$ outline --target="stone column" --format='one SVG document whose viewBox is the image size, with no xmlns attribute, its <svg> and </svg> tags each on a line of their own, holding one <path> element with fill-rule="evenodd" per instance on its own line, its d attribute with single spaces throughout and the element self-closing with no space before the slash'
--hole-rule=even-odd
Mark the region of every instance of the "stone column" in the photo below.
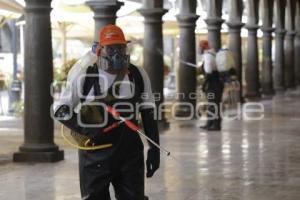
<svg viewBox="0 0 300 200">
<path fill-rule="evenodd" d="M 282 92 L 284 89 L 284 37 L 286 32 L 284 28 L 285 20 L 285 9 L 284 9 L 286 4 L 285 0 L 275 0 L 275 52 L 275 60 L 273 74 L 273 80 L 274 88 L 277 94 Z"/>
<path fill-rule="evenodd" d="M 229 49 L 232 53 L 234 57 L 235 63 L 238 79 L 241 85 L 240 96 L 241 100 L 242 98 L 243 93 L 242 88 L 243 90 L 242 83 L 242 71 L 243 69 L 242 64 L 243 66 L 242 59 L 242 51 L 241 46 L 242 48 L 241 35 L 241 28 L 245 25 L 240 21 L 242 21 L 243 9 L 243 1 L 241 0 L 230 0 L 229 19 L 227 23 L 226 23 L 229 28 L 229 43 L 228 47 Z"/>
<path fill-rule="evenodd" d="M 196 93 L 196 68 L 189 66 L 189 63 L 195 64 L 196 60 L 196 55 L 195 34 L 195 30 L 196 22 L 199 16 L 196 14 L 197 0 L 179 0 L 180 9 L 180 13 L 176 16 L 179 23 L 180 31 L 180 42 L 179 40 L 180 53 L 179 57 L 180 61 L 179 67 L 177 71 L 177 91 L 179 95 L 178 98 L 179 103 L 188 103 L 195 108 L 196 100 L 192 95 Z M 191 111 L 190 106 L 180 105 L 176 111 L 176 116 L 186 116 L 195 115 Z"/>
<path fill-rule="evenodd" d="M 285 16 L 285 28 L 287 32 L 285 37 L 284 54 L 285 59 L 284 82 L 286 89 L 290 89 L 295 87 L 295 79 L 294 52 L 294 40 L 296 32 L 295 31 L 294 19 L 295 13 L 295 1 L 293 0 L 287 0 Z"/>
<path fill-rule="evenodd" d="M 19 151 L 13 155 L 13 160 L 17 162 L 25 162 L 29 161 L 40 162 L 53 162 L 63 160 L 65 154 L 54 143 L 53 124 L 53 120 L 50 115 L 50 108 L 53 102 L 50 92 L 50 88 L 53 78 L 52 47 L 51 38 L 51 25 L 50 20 L 51 0 L 38 1 L 34 0 L 26 0 L 25 17 L 26 22 L 25 43 L 25 108 L 24 119 L 25 117 L 24 129 L 25 133 L 24 138 L 24 144 L 20 146 Z"/>
<path fill-rule="evenodd" d="M 296 84 L 299 88 L 300 84 L 300 50 L 300 1 L 297 1 L 296 4 L 295 24 L 296 35 L 295 40 L 295 80 Z"/>
<path fill-rule="evenodd" d="M 247 64 L 245 72 L 246 88 L 245 94 L 245 98 L 251 99 L 255 99 L 259 97 L 260 97 L 259 88 L 260 88 L 259 79 L 259 60 L 258 56 L 257 35 L 257 31 L 259 27 L 258 24 L 258 11 L 259 1 L 257 0 L 248 0 L 247 2 L 246 0 L 247 6 L 247 22 L 246 27 L 248 31 L 248 41 L 247 60 Z"/>
<path fill-rule="evenodd" d="M 159 94 L 159 97 L 156 102 L 157 108 L 164 102 L 163 90 L 164 86 L 164 74 L 163 45 L 162 16 L 168 11 L 165 9 L 163 9 L 163 0 L 144 0 L 142 8 L 138 10 L 144 17 L 144 39 L 143 43 L 144 49 L 143 51 L 144 55 L 144 66 L 143 66 L 145 70 L 148 74 L 150 79 L 153 93 Z M 161 113 L 161 119 L 159 119 L 160 125 L 167 125 L 164 113 Z"/>
<path fill-rule="evenodd" d="M 274 0 L 263 0 L 263 24 L 261 28 L 263 32 L 263 58 L 262 73 L 261 82 L 262 90 L 262 94 L 267 95 L 273 95 L 274 93 L 273 86 L 272 69 L 273 71 L 272 54 L 272 33 L 275 29 L 272 27 L 273 21 L 273 12 Z"/>
<path fill-rule="evenodd" d="M 205 21 L 207 25 L 208 33 L 208 37 L 209 45 L 217 51 L 221 48 L 221 28 L 222 24 L 224 21 L 222 18 L 222 6 L 223 0 L 210 0 L 206 1 L 208 8 L 207 17 L 205 20 Z"/>
<path fill-rule="evenodd" d="M 117 12 L 124 3 L 116 0 L 90 0 L 86 2 L 86 5 L 90 7 L 90 8 L 94 13 L 95 26 L 94 41 L 98 41 L 99 39 L 99 30 L 104 26 L 108 24 L 115 24 L 117 16 L 116 15 Z"/>
</svg>

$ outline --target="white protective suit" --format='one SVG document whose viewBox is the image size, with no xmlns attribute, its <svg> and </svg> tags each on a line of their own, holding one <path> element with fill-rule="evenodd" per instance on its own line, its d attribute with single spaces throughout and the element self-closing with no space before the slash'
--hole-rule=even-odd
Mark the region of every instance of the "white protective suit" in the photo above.
<svg viewBox="0 0 300 200">
<path fill-rule="evenodd" d="M 98 57 L 91 51 L 89 51 L 77 61 L 71 69 L 68 74 L 66 87 L 63 91 L 61 95 L 58 103 L 53 107 L 57 108 L 62 105 L 67 105 L 71 107 L 77 114 L 78 110 L 78 105 L 79 105 L 82 92 L 83 85 L 87 68 L 97 62 Z M 154 96 L 152 92 L 150 80 L 147 74 L 142 67 L 138 67 L 139 70 L 144 82 L 144 92 L 142 98 L 144 104 L 143 104 L 142 108 L 146 108 L 154 104 Z M 116 74 L 111 74 L 103 70 L 98 68 L 99 72 L 99 84 L 102 91 L 106 91 L 113 83 L 116 77 Z M 133 96 L 133 89 L 129 83 L 129 78 L 127 74 L 124 78 L 122 83 L 120 87 L 120 91 L 119 98 L 129 98 Z M 94 89 L 92 88 L 86 98 L 87 101 L 91 101 L 94 100 Z"/>
<path fill-rule="evenodd" d="M 228 71 L 232 68 L 235 68 L 235 64 L 233 56 L 231 52 L 227 49 L 223 49 L 219 50 L 216 56 L 217 71 L 218 70 L 220 72 L 224 72 Z"/>
<path fill-rule="evenodd" d="M 205 73 L 210 74 L 214 71 L 218 70 L 217 69 L 216 61 L 215 59 L 216 55 L 214 51 L 211 49 L 206 51 L 205 50 L 203 57 L 203 65 Z"/>
</svg>

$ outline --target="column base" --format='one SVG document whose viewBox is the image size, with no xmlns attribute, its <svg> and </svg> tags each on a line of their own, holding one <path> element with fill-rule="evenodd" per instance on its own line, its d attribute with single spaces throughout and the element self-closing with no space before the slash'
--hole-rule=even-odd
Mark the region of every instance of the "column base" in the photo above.
<svg viewBox="0 0 300 200">
<path fill-rule="evenodd" d="M 292 96 L 297 94 L 297 92 L 296 87 L 290 87 L 292 88 L 287 88 L 285 92 L 283 93 L 287 96 Z"/>
<path fill-rule="evenodd" d="M 285 90 L 281 89 L 283 90 L 276 90 L 275 95 L 275 97 L 283 97 L 285 94 Z"/>
<path fill-rule="evenodd" d="M 208 27 L 206 28 L 209 30 L 220 30 L 222 25 L 223 24 L 225 20 L 224 20 L 221 18 L 216 17 L 214 18 L 208 18 L 203 20 L 206 22 L 206 23 Z"/>
<path fill-rule="evenodd" d="M 16 162 L 49 162 L 49 163 L 53 162 L 57 162 L 63 160 L 64 160 L 64 152 L 63 150 L 59 150 L 55 152 L 18 152 L 13 154 L 13 161 Z"/>
</svg>

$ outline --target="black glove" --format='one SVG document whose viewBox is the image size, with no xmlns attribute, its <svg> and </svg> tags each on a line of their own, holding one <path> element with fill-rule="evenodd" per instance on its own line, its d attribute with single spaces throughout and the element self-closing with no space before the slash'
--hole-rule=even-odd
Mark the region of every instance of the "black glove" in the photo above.
<svg viewBox="0 0 300 200">
<path fill-rule="evenodd" d="M 146 175 L 148 179 L 149 178 L 152 177 L 155 172 L 159 167 L 160 163 L 160 152 L 158 148 L 154 147 L 153 147 L 148 150 L 146 163 L 147 171 Z"/>
<path fill-rule="evenodd" d="M 209 83 L 211 80 L 211 75 L 209 74 L 205 74 L 205 77 L 204 82 L 202 86 L 202 90 L 205 94 L 206 93 L 208 89 Z"/>
<path fill-rule="evenodd" d="M 143 125 L 145 132 L 146 135 L 159 145 L 159 134 L 158 129 L 157 122 L 154 117 L 154 109 L 152 108 L 147 108 L 149 109 L 145 109 L 141 110 L 141 113 Z M 146 177 L 152 177 L 155 172 L 159 167 L 160 163 L 160 152 L 158 148 L 151 143 L 149 142 L 150 147 L 148 151 L 146 163 L 147 171 Z"/>
</svg>

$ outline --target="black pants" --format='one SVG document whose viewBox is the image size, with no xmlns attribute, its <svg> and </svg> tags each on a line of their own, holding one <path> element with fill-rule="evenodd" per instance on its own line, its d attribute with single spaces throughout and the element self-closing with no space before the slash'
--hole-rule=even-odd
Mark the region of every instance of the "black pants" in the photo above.
<svg viewBox="0 0 300 200">
<path fill-rule="evenodd" d="M 208 120 L 207 122 L 207 126 L 213 126 L 211 125 L 220 126 L 221 124 L 222 119 L 221 116 L 221 107 L 222 97 L 224 86 L 222 82 L 216 81 L 216 83 L 212 84 L 212 86 L 207 92 L 206 90 L 206 94 L 209 98 L 208 99 L 208 103 L 213 104 L 208 106 L 208 117 L 211 118 L 216 117 L 218 118 Z M 212 115 L 215 113 L 218 113 L 217 116 Z"/>
<path fill-rule="evenodd" d="M 144 162 L 143 147 L 139 147 L 132 151 L 127 148 L 121 147 L 112 152 L 111 149 L 96 151 L 79 151 L 80 184 L 82 199 L 87 200 L 110 200 L 109 187 L 110 183 L 114 186 L 115 195 L 117 200 L 144 200 Z"/>
</svg>

